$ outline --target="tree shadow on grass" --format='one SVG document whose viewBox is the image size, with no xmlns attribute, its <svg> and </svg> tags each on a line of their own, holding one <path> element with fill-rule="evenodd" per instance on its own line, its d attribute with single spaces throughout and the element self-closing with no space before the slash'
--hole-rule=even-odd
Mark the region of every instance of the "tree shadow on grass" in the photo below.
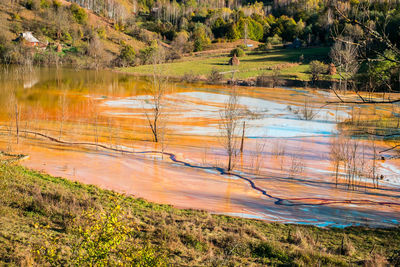
<svg viewBox="0 0 400 267">
<path fill-rule="evenodd" d="M 212 63 L 209 65 L 222 66 L 229 66 L 229 64 L 227 63 Z"/>
<path fill-rule="evenodd" d="M 259 55 L 265 55 L 265 57 L 261 57 L 253 59 L 244 59 L 240 61 L 245 62 L 262 62 L 266 61 L 289 62 L 298 62 L 301 55 L 305 55 L 304 56 L 303 64 L 307 64 L 314 60 L 326 61 L 329 57 L 328 54 L 328 50 L 325 51 L 325 49 L 321 51 L 317 50 L 317 52 L 314 48 L 294 49 L 286 48 L 288 49 L 282 49 L 276 50 L 269 52 L 260 53 Z M 259 53 L 254 53 L 255 56 Z"/>
</svg>

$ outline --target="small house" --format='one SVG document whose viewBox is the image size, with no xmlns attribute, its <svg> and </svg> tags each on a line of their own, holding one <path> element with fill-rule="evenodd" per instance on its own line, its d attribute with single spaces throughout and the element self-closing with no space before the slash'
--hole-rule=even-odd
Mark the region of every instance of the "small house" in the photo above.
<svg viewBox="0 0 400 267">
<path fill-rule="evenodd" d="M 284 47 L 286 47 L 294 49 L 298 49 L 302 47 L 303 46 L 302 41 L 298 38 L 296 38 L 292 43 Z"/>
<path fill-rule="evenodd" d="M 32 47 L 39 47 L 40 45 L 40 41 L 36 38 L 35 38 L 31 32 L 23 32 L 25 33 L 21 33 L 17 39 L 16 40 L 16 41 L 20 41 L 24 42 L 25 45 Z"/>
</svg>

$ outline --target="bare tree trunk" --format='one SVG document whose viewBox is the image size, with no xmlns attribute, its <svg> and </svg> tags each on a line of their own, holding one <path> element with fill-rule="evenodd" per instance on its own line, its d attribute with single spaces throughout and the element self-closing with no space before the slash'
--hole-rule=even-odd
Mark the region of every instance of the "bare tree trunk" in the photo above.
<svg viewBox="0 0 400 267">
<path fill-rule="evenodd" d="M 17 145 L 19 141 L 19 114 L 18 105 L 16 101 L 15 108 L 15 115 L 16 125 L 16 129 Z"/>
<path fill-rule="evenodd" d="M 336 177 L 336 189 L 338 186 L 338 178 L 339 166 L 340 162 L 338 161 L 335 163 L 336 167 L 335 175 Z"/>
<path fill-rule="evenodd" d="M 220 113 L 220 131 L 223 145 L 228 156 L 228 162 L 227 171 L 231 171 L 233 168 L 233 159 L 236 155 L 238 147 L 237 146 L 238 125 L 240 118 L 240 113 L 238 101 L 238 97 L 236 92 L 233 88 L 230 95 L 223 109 Z"/>
<path fill-rule="evenodd" d="M 245 129 L 246 125 L 246 121 L 243 121 L 243 125 L 242 134 L 241 141 L 240 152 L 243 153 L 244 145 Z"/>
<path fill-rule="evenodd" d="M 163 111 L 166 104 L 165 94 L 167 93 L 168 83 L 168 78 L 163 77 L 161 70 L 157 68 L 157 64 L 163 61 L 164 56 L 161 50 L 152 56 L 153 69 L 153 73 L 152 80 L 147 93 L 150 97 L 150 101 L 143 103 L 151 105 L 150 111 L 146 111 L 146 109 L 144 109 L 147 121 L 152 133 L 153 137 L 153 141 L 157 143 L 160 141 L 160 136 L 163 135 L 165 120 L 167 114 Z"/>
<path fill-rule="evenodd" d="M 61 139 L 63 134 L 64 122 L 66 118 L 67 108 L 67 102 L 65 92 L 61 97 L 59 101 L 60 108 L 60 112 L 59 116 L 60 122 L 59 139 Z"/>
</svg>

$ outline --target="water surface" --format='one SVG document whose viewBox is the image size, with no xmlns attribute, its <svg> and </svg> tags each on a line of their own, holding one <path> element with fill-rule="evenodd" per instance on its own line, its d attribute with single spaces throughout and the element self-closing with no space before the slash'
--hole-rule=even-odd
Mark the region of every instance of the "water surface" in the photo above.
<svg viewBox="0 0 400 267">
<path fill-rule="evenodd" d="M 226 156 L 219 126 L 220 114 L 232 88 L 224 86 L 177 84 L 169 85 L 165 96 L 162 126 L 165 133 L 161 144 L 154 144 L 145 114 L 152 109 L 149 93 L 150 83 L 142 78 L 105 71 L 98 72 L 81 70 L 40 68 L 28 73 L 15 69 L 0 72 L 0 149 L 28 154 L 30 158 L 22 163 L 26 166 L 52 174 L 122 192 L 160 203 L 172 204 L 178 207 L 203 209 L 217 213 L 280 222 L 342 227 L 353 225 L 390 226 L 397 225 L 400 218 L 399 180 L 400 164 L 398 160 L 378 161 L 378 173 L 385 175 L 377 189 L 368 179 L 358 177 L 356 190 L 349 190 L 342 179 L 336 187 L 331 159 L 331 143 L 342 134 L 337 126 L 337 122 L 348 118 L 351 110 L 349 106 L 324 106 L 326 100 L 334 98 L 329 92 L 313 90 L 284 88 L 238 88 L 240 108 L 251 112 L 255 116 L 246 120 L 247 126 L 244 153 L 236 157 L 233 175 L 225 174 Z M 310 121 L 302 120 L 292 110 L 304 105 L 305 97 L 317 112 L 317 117 Z M 100 144 L 113 150 L 93 146 L 60 144 L 42 136 L 25 132 L 35 132 L 64 141 Z M 371 140 L 359 140 L 366 163 L 371 157 Z M 20 134 L 18 141 L 15 135 L 15 119 L 18 110 Z M 384 142 L 376 142 L 378 149 L 388 148 Z M 126 153 L 115 152 L 119 149 Z"/>
</svg>

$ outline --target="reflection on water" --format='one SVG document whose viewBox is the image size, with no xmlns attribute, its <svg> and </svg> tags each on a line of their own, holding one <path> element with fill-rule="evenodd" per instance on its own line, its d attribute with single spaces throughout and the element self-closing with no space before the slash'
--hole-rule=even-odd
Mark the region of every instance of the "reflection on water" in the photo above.
<svg viewBox="0 0 400 267">
<path fill-rule="evenodd" d="M 218 123 L 220 110 L 224 105 L 230 88 L 220 86 L 177 84 L 168 89 L 165 103 L 166 138 L 161 146 L 150 142 L 151 134 L 144 112 L 150 109 L 146 92 L 149 85 L 144 79 L 108 71 L 95 71 L 38 68 L 29 73 L 11 68 L 0 73 L 0 149 L 30 154 L 30 159 L 22 163 L 29 167 L 72 179 L 131 194 L 161 203 L 169 203 L 179 207 L 205 209 L 213 212 L 273 221 L 343 227 L 349 225 L 359 225 L 388 226 L 397 224 L 400 216 L 399 179 L 400 164 L 397 159 L 379 163 L 379 173 L 385 175 L 377 190 L 368 180 L 358 178 L 356 190 L 348 190 L 342 179 L 336 188 L 331 159 L 331 143 L 339 133 L 336 122 L 347 118 L 351 108 L 344 106 L 318 108 L 317 118 L 310 121 L 300 120 L 288 106 L 297 107 L 302 105 L 305 93 L 310 96 L 310 104 L 314 107 L 321 107 L 326 99 L 334 97 L 327 92 L 289 89 L 239 88 L 239 100 L 240 106 L 255 115 L 247 121 L 245 150 L 236 163 L 236 176 L 222 175 L 217 167 L 224 167 L 226 157 L 221 145 Z M 166 151 L 175 157 L 153 153 L 119 153 L 92 146 L 59 144 L 25 131 L 33 131 L 71 142 L 89 142 L 115 149 L 123 149 L 131 152 Z M 364 158 L 371 159 L 370 140 L 359 140 Z M 18 141 L 15 134 L 17 119 L 20 132 Z M 387 147 L 383 142 L 377 142 L 378 150 Z"/>
</svg>

